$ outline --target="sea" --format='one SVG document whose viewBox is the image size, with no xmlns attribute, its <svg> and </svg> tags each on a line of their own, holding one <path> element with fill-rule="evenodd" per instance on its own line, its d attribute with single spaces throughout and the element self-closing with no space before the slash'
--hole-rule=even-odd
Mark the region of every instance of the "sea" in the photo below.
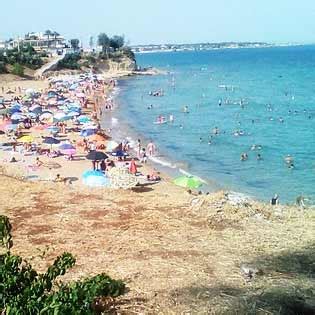
<svg viewBox="0 0 315 315">
<path fill-rule="evenodd" d="M 157 145 L 158 153 L 154 161 L 173 172 L 193 174 L 204 180 L 203 191 L 225 189 L 242 193 L 262 201 L 268 201 L 274 194 L 278 194 L 281 203 L 294 203 L 297 196 L 302 195 L 314 201 L 315 195 L 315 46 L 292 46 L 284 47 L 229 49 L 202 51 L 186 51 L 136 54 L 137 64 L 142 67 L 153 67 L 163 71 L 162 74 L 151 76 L 144 75 L 120 80 L 116 97 L 117 109 L 109 115 L 113 123 L 128 127 L 130 142 L 140 138 L 145 142 L 151 140 Z M 166 123 L 156 124 L 159 116 L 165 117 Z M 283 159 L 289 155 L 292 162 L 292 168 Z M 246 153 L 248 158 L 243 162 L 240 157 L 242 153 Z M 160 92 L 161 96 L 151 96 L 156 92 Z M 174 119 L 173 123 L 169 121 L 170 114 Z"/>
</svg>

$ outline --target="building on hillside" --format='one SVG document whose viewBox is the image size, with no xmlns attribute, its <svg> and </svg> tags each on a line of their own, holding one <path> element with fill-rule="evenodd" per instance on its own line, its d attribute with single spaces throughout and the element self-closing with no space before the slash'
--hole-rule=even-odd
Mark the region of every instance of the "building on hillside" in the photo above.
<svg viewBox="0 0 315 315">
<path fill-rule="evenodd" d="M 0 50 L 5 50 L 7 47 L 7 42 L 3 40 L 0 40 Z"/>
<path fill-rule="evenodd" d="M 51 31 L 47 31 L 44 33 L 40 33 L 42 32 L 37 33 L 31 32 L 33 33 L 28 33 L 22 38 L 17 38 L 9 41 L 8 45 L 8 49 L 18 48 L 23 46 L 30 45 L 37 51 L 42 51 L 50 53 L 56 53 L 65 49 L 69 47 L 66 42 L 65 38 L 56 32 Z"/>
</svg>

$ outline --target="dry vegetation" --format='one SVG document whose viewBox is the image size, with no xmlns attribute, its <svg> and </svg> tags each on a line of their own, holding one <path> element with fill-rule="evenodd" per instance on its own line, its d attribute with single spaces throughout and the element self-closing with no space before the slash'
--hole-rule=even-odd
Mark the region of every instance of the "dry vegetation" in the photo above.
<svg viewBox="0 0 315 315">
<path fill-rule="evenodd" d="M 314 295 L 314 212 L 282 207 L 272 208 L 256 203 L 233 205 L 223 192 L 208 196 L 194 197 L 166 182 L 143 188 L 139 191 L 89 190 L 84 188 L 66 187 L 62 184 L 37 183 L 23 182 L 17 179 L 1 176 L 0 196 L 3 214 L 9 215 L 14 228 L 14 251 L 30 260 L 35 267 L 44 270 L 53 259 L 64 251 L 69 251 L 77 257 L 77 264 L 68 276 L 68 280 L 104 272 L 114 277 L 124 279 L 130 291 L 118 302 L 117 308 L 121 313 L 209 314 L 314 314 L 314 303 L 311 299 Z M 251 279 L 242 273 L 240 268 L 243 263 L 252 265 L 259 270 Z"/>
</svg>

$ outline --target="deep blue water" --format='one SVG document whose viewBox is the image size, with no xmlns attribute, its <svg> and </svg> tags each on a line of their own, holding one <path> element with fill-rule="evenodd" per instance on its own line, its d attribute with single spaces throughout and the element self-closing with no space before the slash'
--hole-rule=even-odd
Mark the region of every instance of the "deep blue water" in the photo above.
<svg viewBox="0 0 315 315">
<path fill-rule="evenodd" d="M 137 55 L 137 63 L 142 66 L 152 66 L 168 71 L 165 75 L 136 77 L 121 82 L 121 91 L 118 97 L 119 109 L 115 114 L 119 119 L 127 122 L 148 139 L 152 138 L 158 146 L 160 153 L 166 156 L 192 173 L 218 183 L 223 187 L 252 195 L 259 199 L 268 200 L 274 193 L 278 193 L 282 202 L 293 202 L 299 194 L 315 197 L 315 46 L 310 46 L 255 49 L 219 50 L 210 51 L 159 53 Z M 168 117 L 172 113 L 176 121 L 172 124 L 157 125 L 153 123 L 159 115 Z M 282 159 L 289 153 L 294 159 L 294 169 L 289 169 Z M 150 96 L 148 92 L 163 89 L 165 95 L 161 97 Z M 212 137 L 211 144 L 207 143 L 214 127 L 218 127 L 219 135 Z M 247 151 L 248 161 L 240 161 L 240 154 Z M 261 150 L 251 151 L 252 144 L 261 145 Z M 239 129 L 245 134 L 239 137 L 233 134 Z M 188 106 L 189 113 L 183 113 L 184 105 Z M 262 160 L 257 160 L 257 153 L 261 154 Z M 227 84 L 227 89 L 220 87 Z M 147 109 L 151 103 L 153 108 Z M 222 105 L 218 106 L 221 99 Z"/>
</svg>

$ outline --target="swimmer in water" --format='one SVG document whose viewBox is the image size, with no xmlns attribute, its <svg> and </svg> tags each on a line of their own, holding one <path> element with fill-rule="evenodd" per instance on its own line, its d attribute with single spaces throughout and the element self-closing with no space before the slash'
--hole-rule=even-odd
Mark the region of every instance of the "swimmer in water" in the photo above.
<svg viewBox="0 0 315 315">
<path fill-rule="evenodd" d="M 247 153 L 242 153 L 240 159 L 241 161 L 245 161 L 249 158 L 248 157 Z"/>
<path fill-rule="evenodd" d="M 261 154 L 258 153 L 256 157 L 257 161 L 260 161 L 264 159 L 262 157 Z"/>
<path fill-rule="evenodd" d="M 189 113 L 188 106 L 184 106 L 183 111 L 185 113 Z"/>
<path fill-rule="evenodd" d="M 200 137 L 199 140 L 200 143 L 204 142 L 203 141 L 202 137 Z"/>
<path fill-rule="evenodd" d="M 219 131 L 218 127 L 214 127 L 212 131 L 212 132 L 214 135 L 218 135 L 220 131 Z"/>
<path fill-rule="evenodd" d="M 169 117 L 169 122 L 172 123 L 174 122 L 174 118 L 173 114 L 170 114 Z"/>
</svg>

